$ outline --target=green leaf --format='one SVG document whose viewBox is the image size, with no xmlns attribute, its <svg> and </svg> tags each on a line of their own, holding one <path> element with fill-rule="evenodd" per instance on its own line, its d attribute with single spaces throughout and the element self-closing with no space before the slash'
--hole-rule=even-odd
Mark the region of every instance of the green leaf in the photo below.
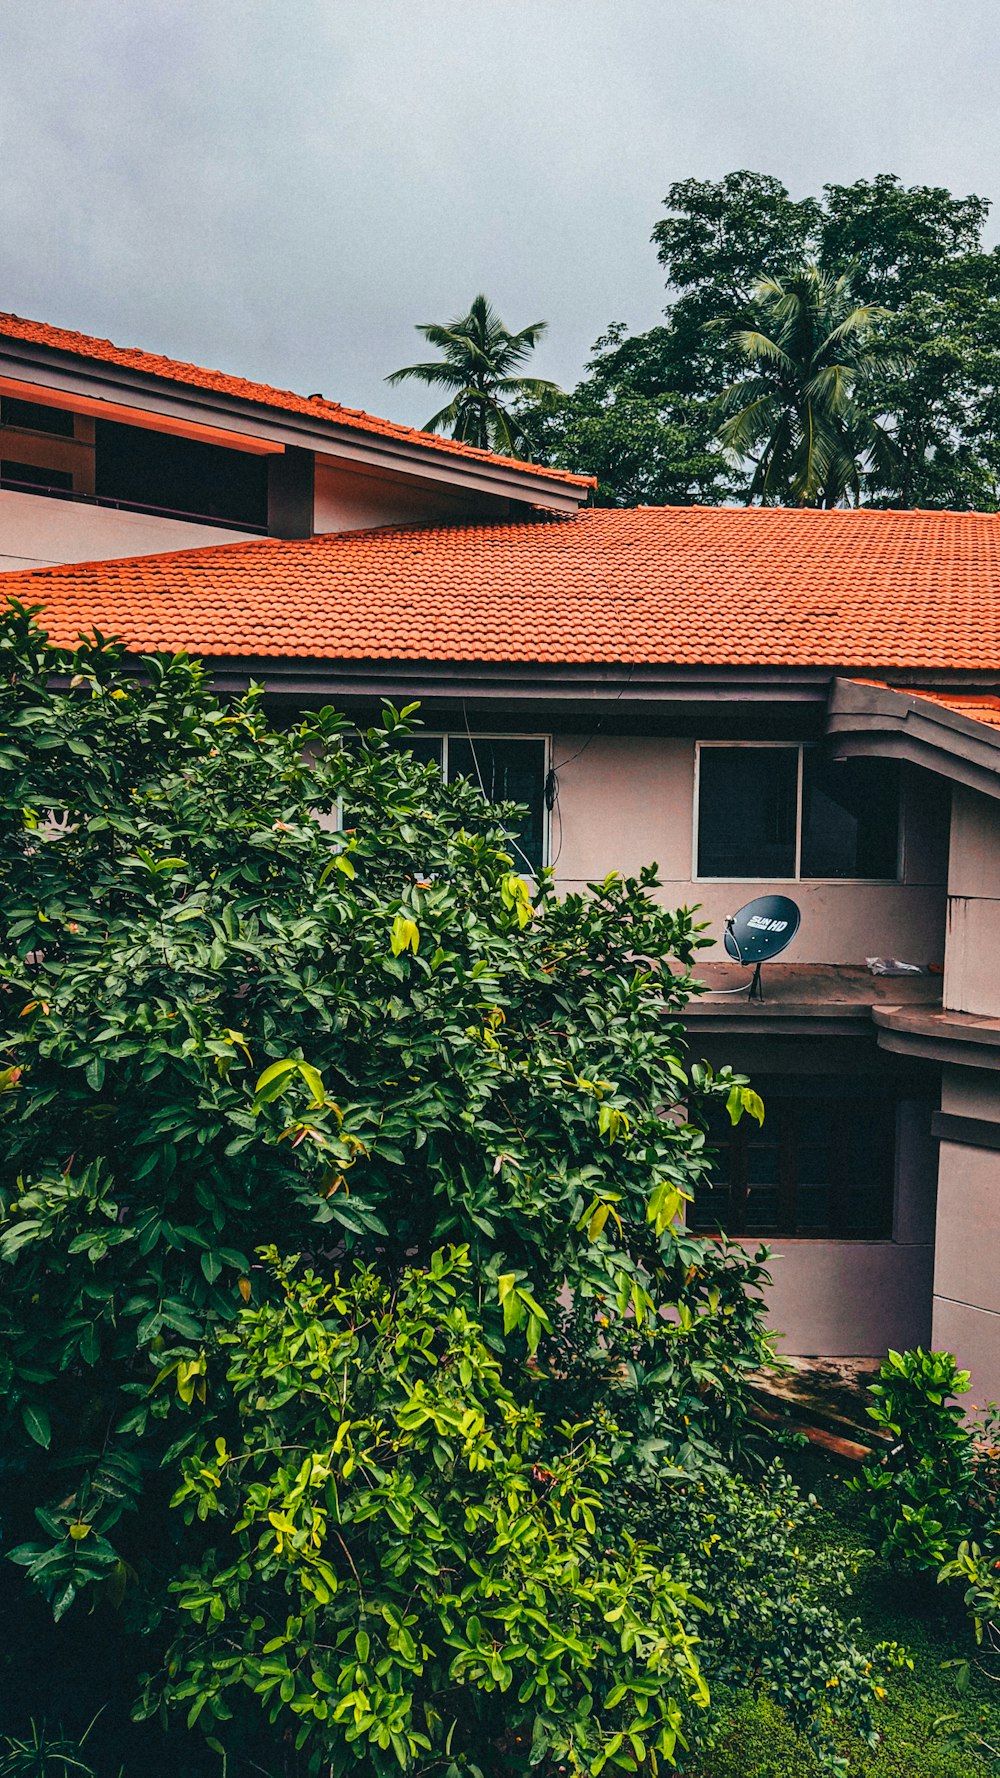
<svg viewBox="0 0 1000 1778">
<path fill-rule="evenodd" d="M 302 1061 L 298 1063 L 298 1071 L 309 1089 L 315 1104 L 320 1105 L 325 1102 L 325 1092 L 322 1079 L 318 1070 L 309 1063 Z"/>
<path fill-rule="evenodd" d="M 51 1425 L 49 1413 L 43 1405 L 24 1402 L 21 1406 L 21 1417 L 26 1430 L 34 1442 L 43 1448 L 48 1449 L 51 1442 Z"/>
<path fill-rule="evenodd" d="M 259 1076 L 254 1089 L 254 1098 L 264 1103 L 275 1101 L 286 1089 L 301 1065 L 294 1059 L 283 1059 L 273 1063 Z"/>
</svg>

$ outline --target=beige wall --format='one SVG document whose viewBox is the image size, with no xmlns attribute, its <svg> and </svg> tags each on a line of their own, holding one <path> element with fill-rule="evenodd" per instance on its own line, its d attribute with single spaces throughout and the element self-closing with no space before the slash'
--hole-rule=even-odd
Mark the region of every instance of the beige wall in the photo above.
<svg viewBox="0 0 1000 1778">
<path fill-rule="evenodd" d="M 957 786 L 953 798 L 948 894 L 949 898 L 944 1004 L 953 1010 L 995 1017 L 1000 1016 L 1000 801 Z"/>
<path fill-rule="evenodd" d="M 770 1269 L 774 1282 L 766 1297 L 769 1323 L 780 1335 L 778 1350 L 794 1356 L 880 1356 L 888 1350 L 927 1344 L 930 1337 L 936 1182 L 936 1153 L 929 1127 L 929 1106 L 922 1101 L 902 1100 L 897 1111 L 896 1184 L 891 1242 L 777 1239 Z"/>
<path fill-rule="evenodd" d="M 940 1149 L 932 1341 L 935 1347 L 951 1350 L 972 1374 L 972 1398 L 978 1401 L 1000 1398 L 1000 1150 L 956 1140 L 942 1140 Z M 1000 802 L 957 785 L 953 794 L 944 1003 L 951 1011 L 1000 1019 Z M 943 1069 L 942 1112 L 1000 1127 L 1000 1071 L 958 1066 Z"/>
<path fill-rule="evenodd" d="M 416 485 L 384 475 L 363 474 L 346 469 L 338 463 L 317 456 L 315 474 L 314 530 L 319 533 L 434 520 L 453 521 L 474 516 L 484 503 L 433 485 Z M 503 516 L 495 499 L 490 508 L 493 519 Z"/>
<path fill-rule="evenodd" d="M 932 1339 L 934 1347 L 954 1351 L 963 1367 L 972 1370 L 972 1400 L 1000 1399 L 1000 1265 L 997 1258 L 1000 1239 L 1000 1151 L 953 1141 L 940 1142 L 937 1226 Z M 942 1078 L 942 1111 L 953 1115 L 984 1120 L 1000 1127 L 1000 1076 L 996 1071 L 946 1066 Z"/>
<path fill-rule="evenodd" d="M 934 1249 L 928 1245 L 908 1245 L 900 1243 L 811 1240 L 775 1240 L 775 1255 L 769 1265 L 774 1284 L 766 1296 L 769 1323 L 779 1334 L 778 1351 L 793 1356 L 881 1356 L 890 1348 L 903 1349 L 927 1342 L 930 1331 L 930 1305 Z"/>
<path fill-rule="evenodd" d="M 614 868 L 628 874 L 655 859 L 664 878 L 661 898 L 666 905 L 699 905 L 718 936 L 725 916 L 759 893 L 784 888 L 801 907 L 803 924 L 785 956 L 785 961 L 861 964 L 869 955 L 891 955 L 922 964 L 944 960 L 944 858 L 935 856 L 919 794 L 906 794 L 903 805 L 903 881 L 892 883 L 861 883 L 847 881 L 732 883 L 694 881 L 692 867 L 695 741 L 686 739 L 596 736 L 584 748 L 586 736 L 561 735 L 553 738 L 553 760 L 559 765 L 562 846 L 557 866 L 559 887 L 565 890 L 599 878 Z M 707 958 L 722 950 L 719 935 L 714 950 L 702 953 Z M 560 842 L 556 825 L 552 851 Z"/>
<path fill-rule="evenodd" d="M 240 531 L 54 499 L 0 489 L 0 571 L 37 568 L 56 564 L 146 555 L 237 541 L 249 535 Z"/>
<path fill-rule="evenodd" d="M 929 1106 L 904 1101 L 900 1108 L 893 1241 L 777 1240 L 767 1301 L 769 1322 L 780 1335 L 779 1349 L 794 1355 L 879 1356 L 888 1348 L 925 1344 L 930 1336 L 936 1155 L 929 1135 Z M 656 859 L 664 876 L 661 898 L 666 905 L 701 904 L 718 933 L 724 915 L 772 886 L 694 881 L 692 874 L 695 741 L 655 737 L 570 736 L 553 737 L 553 761 L 560 769 L 561 850 L 557 864 L 558 882 L 562 890 L 603 877 L 611 869 L 632 873 Z M 943 958 L 946 860 L 940 831 L 935 839 L 930 797 L 921 795 L 919 776 L 907 776 L 903 800 L 903 881 L 875 885 L 848 882 L 793 882 L 786 889 L 802 908 L 802 926 L 786 957 L 799 962 L 862 963 L 869 954 L 897 955 L 917 962 L 940 961 Z M 560 845 L 559 821 L 553 827 L 553 851 Z"/>
</svg>

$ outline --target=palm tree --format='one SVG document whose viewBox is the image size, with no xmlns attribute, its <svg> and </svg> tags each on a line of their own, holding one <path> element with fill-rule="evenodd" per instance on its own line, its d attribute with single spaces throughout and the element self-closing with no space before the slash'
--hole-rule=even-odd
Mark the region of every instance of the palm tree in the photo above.
<svg viewBox="0 0 1000 1778">
<path fill-rule="evenodd" d="M 749 316 L 715 322 L 752 366 L 750 374 L 728 387 L 718 401 L 725 418 L 717 436 L 731 455 L 755 463 L 747 499 L 830 508 L 849 498 L 860 501 L 863 478 L 870 469 L 886 470 L 895 454 L 893 440 L 878 416 L 877 373 L 891 368 L 874 337 L 876 325 L 888 312 L 869 304 L 855 303 L 848 276 L 833 277 L 814 264 L 806 264 L 785 276 L 759 279 Z"/>
<path fill-rule="evenodd" d="M 540 320 L 512 335 L 482 293 L 474 298 L 468 313 L 447 324 L 421 324 L 416 329 L 444 355 L 439 359 L 403 367 L 384 379 L 392 386 L 410 378 L 454 392 L 449 403 L 427 421 L 424 429 L 431 432 L 449 431 L 452 437 L 472 445 L 511 456 L 530 457 L 527 434 L 507 402 L 562 394 L 557 385 L 546 380 L 517 374 L 548 325 Z"/>
</svg>

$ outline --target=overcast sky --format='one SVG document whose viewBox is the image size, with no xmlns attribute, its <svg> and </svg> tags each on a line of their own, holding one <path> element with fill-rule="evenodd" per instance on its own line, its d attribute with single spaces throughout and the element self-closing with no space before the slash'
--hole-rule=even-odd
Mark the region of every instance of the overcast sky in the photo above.
<svg viewBox="0 0 1000 1778">
<path fill-rule="evenodd" d="M 422 423 L 429 410 L 426 390 L 384 388 L 383 375 L 422 352 L 414 322 L 450 319 L 484 288 L 512 328 L 545 317 L 551 330 L 534 368 L 568 385 L 577 378 L 593 340 L 613 318 L 639 329 L 655 324 L 663 304 L 662 276 L 649 237 L 668 183 L 683 176 L 712 178 L 743 165 L 777 174 L 796 196 L 883 171 L 1000 201 L 999 2 L 995 0 L 587 0 L 0 0 L 0 308 Z"/>
</svg>

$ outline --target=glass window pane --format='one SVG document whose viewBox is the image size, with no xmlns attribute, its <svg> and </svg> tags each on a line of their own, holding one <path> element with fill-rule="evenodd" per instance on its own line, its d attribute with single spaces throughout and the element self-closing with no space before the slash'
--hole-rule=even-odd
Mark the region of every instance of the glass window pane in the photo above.
<svg viewBox="0 0 1000 1778">
<path fill-rule="evenodd" d="M 899 775 L 896 761 L 875 759 L 827 760 L 811 748 L 804 752 L 801 869 L 802 877 L 824 877 L 895 878 L 897 871 L 899 808 Z"/>
<path fill-rule="evenodd" d="M 59 436 L 74 437 L 74 415 L 68 411 L 3 395 L 0 399 L 0 425 L 44 432 Z"/>
<path fill-rule="evenodd" d="M 0 467 L 0 478 L 5 484 L 22 485 L 41 490 L 55 490 L 71 492 L 73 488 L 73 478 L 70 472 L 5 460 Z"/>
<path fill-rule="evenodd" d="M 888 1087 L 866 1089 L 840 1077 L 763 1076 L 754 1080 L 767 1108 L 763 1128 L 745 1119 L 733 1130 L 721 1109 L 709 1120 L 713 1163 L 711 1184 L 700 1186 L 686 1220 L 697 1233 L 726 1232 L 751 1238 L 891 1240 L 895 1166 L 895 1099 Z"/>
<path fill-rule="evenodd" d="M 731 1224 L 731 1194 L 728 1153 L 721 1151 L 716 1158 L 713 1177 L 699 1185 L 692 1203 L 687 1206 L 685 1218 L 686 1226 L 695 1234 L 712 1235 L 725 1232 Z"/>
<path fill-rule="evenodd" d="M 417 733 L 400 739 L 397 744 L 400 750 L 410 752 L 417 763 L 424 764 L 432 763 L 441 768 L 443 753 L 443 742 L 441 736 L 431 736 Z"/>
<path fill-rule="evenodd" d="M 268 458 L 203 442 L 99 419 L 96 423 L 95 479 L 97 497 L 159 512 L 212 519 L 265 530 L 268 522 Z"/>
<path fill-rule="evenodd" d="M 699 877 L 785 879 L 795 874 L 795 832 L 797 797 L 798 750 L 794 747 L 708 747 L 699 751 L 698 872 Z"/>
<path fill-rule="evenodd" d="M 541 740 L 499 737 L 472 737 L 451 735 L 448 747 L 448 773 L 450 778 L 465 776 L 478 784 L 491 802 L 509 801 L 527 805 L 527 813 L 516 833 L 518 848 L 514 855 L 517 869 L 537 872 L 543 864 L 545 820 L 544 791 L 545 765 L 545 743 Z"/>
</svg>

